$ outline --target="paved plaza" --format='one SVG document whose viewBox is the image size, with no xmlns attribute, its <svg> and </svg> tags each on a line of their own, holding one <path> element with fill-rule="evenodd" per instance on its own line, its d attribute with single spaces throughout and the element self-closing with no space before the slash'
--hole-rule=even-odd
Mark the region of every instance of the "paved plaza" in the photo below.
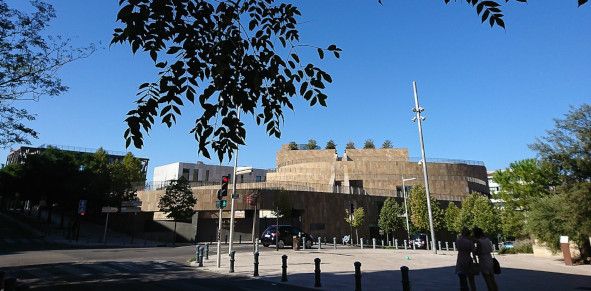
<svg viewBox="0 0 591 291">
<path fill-rule="evenodd" d="M 271 248 L 261 248 L 259 269 L 260 279 L 279 282 L 281 277 L 281 255 L 288 255 L 288 284 L 306 287 L 314 287 L 314 258 L 321 258 L 321 276 L 322 290 L 354 290 L 354 261 L 362 262 L 362 290 L 402 290 L 400 266 L 409 266 L 412 290 L 456 290 L 460 287 L 454 269 L 456 257 L 452 251 L 435 255 L 427 251 L 413 251 L 382 249 L 353 249 L 349 248 L 296 251 L 285 249 L 276 252 Z M 497 257 L 503 269 L 501 274 L 496 277 L 501 290 L 591 290 L 591 266 L 565 266 L 560 260 L 549 258 L 539 258 L 532 255 L 501 255 Z M 235 259 L 235 276 L 252 277 L 253 267 L 253 254 L 249 252 L 237 252 Z M 227 252 L 222 257 L 222 268 L 216 268 L 214 252 L 210 252 L 209 260 L 205 261 L 202 270 L 228 274 L 229 262 Z M 487 290 L 483 280 L 480 276 L 476 279 L 479 290 Z"/>
</svg>

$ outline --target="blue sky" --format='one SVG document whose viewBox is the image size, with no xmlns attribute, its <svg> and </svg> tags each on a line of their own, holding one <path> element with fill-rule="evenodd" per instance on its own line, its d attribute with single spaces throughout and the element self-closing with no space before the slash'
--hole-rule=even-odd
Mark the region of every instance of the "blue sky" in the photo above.
<svg viewBox="0 0 591 291">
<path fill-rule="evenodd" d="M 314 51 L 302 51 L 306 61 L 313 61 L 329 72 L 335 81 L 327 89 L 329 107 L 310 107 L 301 101 L 295 103 L 295 112 L 286 111 L 282 139 L 268 137 L 262 127 L 257 127 L 252 118 L 247 119 L 247 146 L 241 149 L 239 164 L 265 168 L 274 168 L 275 154 L 281 144 L 291 141 L 302 143 L 313 137 L 323 146 L 331 137 L 336 141 L 340 153 L 349 139 L 359 146 L 370 137 L 378 146 L 385 139 L 391 139 L 395 146 L 408 148 L 412 156 L 420 155 L 416 124 L 412 123 L 412 81 L 416 80 L 427 120 L 424 124 L 427 157 L 467 159 L 484 161 L 488 169 L 504 168 L 512 161 L 535 156 L 526 146 L 553 126 L 552 119 L 563 116 L 571 105 L 577 106 L 591 100 L 591 7 L 576 8 L 576 1 L 533 1 L 528 4 L 513 4 L 505 8 L 507 29 L 492 28 L 480 22 L 473 9 L 460 1 L 446 5 L 439 1 L 385 0 L 383 6 L 374 1 L 326 0 L 322 1 L 300 1 L 302 43 L 324 46 L 334 43 L 344 50 L 341 59 L 319 61 Z M 56 144 L 124 151 L 126 146 L 123 138 L 125 113 L 132 108 L 137 87 L 140 83 L 153 80 L 156 72 L 148 56 L 142 53 L 133 56 L 127 45 L 108 46 L 115 23 L 118 1 L 92 0 L 54 0 L 58 16 L 51 25 L 50 33 L 67 35 L 80 45 L 101 41 L 104 48 L 90 57 L 66 66 L 59 74 L 71 90 L 60 96 L 21 104 L 38 116 L 30 125 L 41 133 L 33 145 Z M 134 154 L 150 158 L 150 178 L 153 166 L 178 161 L 193 162 L 199 160 L 217 165 L 217 160 L 209 161 L 197 155 L 197 146 L 189 131 L 198 111 L 197 107 L 186 107 L 176 127 L 169 129 L 163 125 L 156 125 L 141 150 L 131 149 Z M 4 160 L 10 149 L 0 149 L 0 159 Z M 12 0 L 10 4 L 25 2 Z"/>
</svg>

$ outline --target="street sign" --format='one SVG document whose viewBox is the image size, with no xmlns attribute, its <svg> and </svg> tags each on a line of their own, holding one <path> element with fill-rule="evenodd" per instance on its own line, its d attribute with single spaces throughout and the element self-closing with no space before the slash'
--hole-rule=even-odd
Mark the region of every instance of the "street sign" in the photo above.
<svg viewBox="0 0 591 291">
<path fill-rule="evenodd" d="M 122 201 L 121 204 L 122 207 L 140 207 L 142 204 L 143 203 L 139 200 L 133 200 L 129 201 Z"/>
<path fill-rule="evenodd" d="M 139 207 L 121 207 L 121 213 L 136 213 L 141 211 L 141 208 Z"/>
<path fill-rule="evenodd" d="M 227 206 L 227 200 L 217 200 L 216 202 L 216 206 L 218 209 L 221 208 L 223 209 L 224 208 Z"/>
<path fill-rule="evenodd" d="M 114 213 L 118 212 L 118 208 L 116 207 L 102 207 L 102 208 L 101 212 L 104 213 Z"/>
<path fill-rule="evenodd" d="M 84 216 L 86 211 L 87 205 L 87 200 L 81 200 L 79 201 L 78 214 Z"/>
</svg>

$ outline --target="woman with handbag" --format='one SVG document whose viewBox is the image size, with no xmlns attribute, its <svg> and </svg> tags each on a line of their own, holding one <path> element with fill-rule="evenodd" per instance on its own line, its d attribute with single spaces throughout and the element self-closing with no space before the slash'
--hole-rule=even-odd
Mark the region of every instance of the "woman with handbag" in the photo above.
<svg viewBox="0 0 591 291">
<path fill-rule="evenodd" d="M 474 251 L 474 245 L 473 241 L 469 238 L 470 232 L 467 228 L 463 228 L 460 236 L 456 241 L 456 245 L 458 252 L 456 267 L 455 271 L 459 278 L 460 282 L 460 291 L 475 291 L 476 289 L 474 278 L 473 261 L 471 256 Z"/>
<path fill-rule="evenodd" d="M 475 254 L 479 257 L 478 258 L 480 269 L 487 286 L 488 291 L 498 291 L 498 287 L 495 280 L 494 273 L 494 266 L 493 259 L 491 255 L 493 251 L 492 247 L 492 243 L 489 238 L 484 235 L 482 229 L 475 227 L 473 231 L 476 244 L 476 250 Z"/>
</svg>

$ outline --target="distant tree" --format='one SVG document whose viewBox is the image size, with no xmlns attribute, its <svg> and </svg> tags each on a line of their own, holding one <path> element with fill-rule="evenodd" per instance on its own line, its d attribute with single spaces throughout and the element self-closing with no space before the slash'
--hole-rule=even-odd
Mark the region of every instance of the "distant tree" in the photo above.
<svg viewBox="0 0 591 291">
<path fill-rule="evenodd" d="M 425 232 L 430 230 L 429 223 L 428 211 L 425 188 L 421 185 L 417 185 L 412 188 L 409 195 L 409 205 L 410 219 L 414 228 L 419 231 Z M 437 230 L 442 226 L 443 215 L 442 211 L 439 206 L 438 202 L 432 197 L 430 198 L 431 204 L 433 223 L 434 229 Z"/>
<path fill-rule="evenodd" d="M 325 149 L 336 149 L 336 144 L 332 139 L 328 141 L 325 147 Z"/>
<path fill-rule="evenodd" d="M 142 183 L 145 181 L 145 177 L 143 173 L 143 168 L 140 160 L 135 157 L 131 153 L 127 153 L 123 159 L 123 160 L 110 163 L 108 167 L 110 172 L 112 191 L 111 190 L 112 195 L 111 199 L 116 205 L 120 205 L 122 201 L 126 201 L 135 199 L 137 190 L 138 183 Z"/>
<path fill-rule="evenodd" d="M 355 145 L 354 142 L 350 141 L 346 144 L 346 149 L 355 149 Z"/>
<path fill-rule="evenodd" d="M 364 144 L 363 148 L 366 149 L 375 149 L 375 145 L 372 139 L 367 139 Z"/>
<path fill-rule="evenodd" d="M 391 141 L 389 140 L 385 140 L 382 145 L 383 150 L 384 149 L 388 149 L 393 148 L 393 145 Z"/>
<path fill-rule="evenodd" d="M 195 213 L 194 207 L 197 201 L 192 192 L 188 182 L 183 176 L 179 180 L 171 182 L 166 188 L 165 193 L 160 199 L 158 205 L 160 211 L 166 213 L 166 217 L 173 219 L 174 223 L 173 237 L 172 241 L 174 245 L 176 241 L 176 229 L 177 221 L 188 219 Z"/>
<path fill-rule="evenodd" d="M 292 215 L 293 210 L 293 206 L 290 200 L 286 191 L 279 191 L 279 192 L 275 200 L 275 203 L 273 211 L 274 215 L 285 219 L 290 219 Z"/>
<path fill-rule="evenodd" d="M 345 220 L 351 227 L 355 229 L 355 233 L 356 235 L 357 241 L 359 241 L 358 228 L 362 226 L 364 221 L 364 209 L 361 207 L 359 207 L 354 210 L 352 216 L 347 209 L 347 214 L 345 218 Z"/>
<path fill-rule="evenodd" d="M 317 143 L 316 140 L 312 139 L 310 139 L 306 145 L 306 149 L 309 150 L 315 150 L 320 149 L 320 148 Z"/>
<path fill-rule="evenodd" d="M 295 142 L 293 141 L 288 144 L 288 149 L 291 150 L 298 150 L 298 144 Z"/>
<path fill-rule="evenodd" d="M 400 204 L 393 198 L 389 196 L 385 201 L 380 211 L 378 222 L 379 228 L 386 233 L 387 238 L 388 242 L 390 239 L 388 234 L 393 233 L 402 225 L 402 219 L 400 216 L 404 211 Z"/>
<path fill-rule="evenodd" d="M 0 60 L 0 125 L 0 147 L 6 147 L 12 144 L 30 144 L 30 138 L 37 138 L 38 133 L 24 124 L 23 122 L 34 120 L 35 116 L 24 109 L 19 108 L 18 104 L 25 101 L 38 100 L 43 96 L 57 96 L 64 92 L 68 89 L 61 81 L 56 72 L 65 65 L 78 59 L 86 57 L 95 50 L 94 46 L 83 48 L 75 48 L 71 46 L 70 40 L 59 36 L 49 36 L 46 30 L 50 23 L 56 16 L 53 6 L 42 1 L 30 1 L 32 8 L 32 13 L 27 13 L 9 7 L 5 0 L 0 0 Z"/>
<path fill-rule="evenodd" d="M 448 231 L 454 233 L 458 233 L 461 229 L 461 228 L 457 223 L 458 218 L 460 213 L 460 208 L 457 207 L 455 203 L 452 202 L 451 201 L 445 211 L 444 216 L 445 226 Z"/>
</svg>

